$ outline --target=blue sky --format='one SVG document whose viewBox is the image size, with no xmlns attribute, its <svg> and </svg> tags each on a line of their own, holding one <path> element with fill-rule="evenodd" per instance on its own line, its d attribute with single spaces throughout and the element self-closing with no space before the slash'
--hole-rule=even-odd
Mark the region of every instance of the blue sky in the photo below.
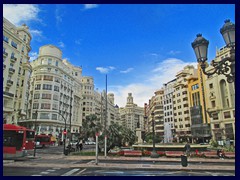
<svg viewBox="0 0 240 180">
<path fill-rule="evenodd" d="M 30 54 L 31 60 L 36 58 L 40 47 L 47 44 L 52 44 L 60 48 L 63 53 L 63 58 L 67 58 L 73 65 L 82 66 L 84 76 L 94 76 L 95 88 L 101 90 L 105 89 L 105 74 L 108 73 L 108 92 L 113 92 L 115 95 L 115 104 L 124 107 L 126 103 L 127 93 L 131 92 L 134 98 L 134 102 L 140 106 L 154 95 L 154 91 L 161 88 L 163 84 L 175 78 L 175 74 L 179 71 L 186 65 L 191 64 L 196 66 L 196 59 L 191 44 L 198 33 L 202 33 L 204 37 L 210 41 L 208 55 L 210 61 L 215 57 L 216 49 L 225 45 L 219 30 L 224 25 L 224 20 L 229 19 L 235 23 L 235 5 L 225 4 L 218 5 L 216 4 L 197 4 L 193 5 L 189 4 L 143 4 L 123 4 L 119 5 L 115 4 L 55 4 L 37 5 L 25 4 L 19 5 L 13 4 L 3 5 L 3 16 L 16 25 L 20 25 L 26 23 L 29 27 L 32 35 L 31 50 Z"/>
</svg>

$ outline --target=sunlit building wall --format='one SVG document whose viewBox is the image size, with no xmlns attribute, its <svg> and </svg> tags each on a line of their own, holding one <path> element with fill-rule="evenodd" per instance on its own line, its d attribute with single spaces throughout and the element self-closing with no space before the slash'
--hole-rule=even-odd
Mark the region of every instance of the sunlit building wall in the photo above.
<svg viewBox="0 0 240 180">
<path fill-rule="evenodd" d="M 30 52 L 31 48 L 30 44 L 31 40 L 31 35 L 28 26 L 24 25 L 17 27 L 15 26 L 5 18 L 3 18 L 3 122 L 11 124 L 19 124 L 19 120 L 27 118 L 26 116 L 29 103 L 28 101 L 29 93 L 29 80 L 32 69 L 29 63 L 29 58 L 28 53 Z"/>
</svg>

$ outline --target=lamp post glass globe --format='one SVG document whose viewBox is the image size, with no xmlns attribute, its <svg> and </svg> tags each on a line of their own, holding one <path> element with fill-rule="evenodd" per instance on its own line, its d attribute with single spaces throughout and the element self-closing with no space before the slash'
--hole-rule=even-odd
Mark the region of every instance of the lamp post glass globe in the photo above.
<svg viewBox="0 0 240 180">
<path fill-rule="evenodd" d="M 197 38 L 191 43 L 192 47 L 194 50 L 197 60 L 198 64 L 199 63 L 203 73 L 208 76 L 210 76 L 216 74 L 221 75 L 225 75 L 227 79 L 228 83 L 234 83 L 235 85 L 235 24 L 231 23 L 230 20 L 226 20 L 224 25 L 223 26 L 220 30 L 221 33 L 226 44 L 226 47 L 230 48 L 230 57 L 226 57 L 220 60 L 220 61 L 216 60 L 212 60 L 211 65 L 213 67 L 210 71 L 206 72 L 207 62 L 207 53 L 208 49 L 209 41 L 202 37 L 202 34 L 197 34 Z"/>
</svg>

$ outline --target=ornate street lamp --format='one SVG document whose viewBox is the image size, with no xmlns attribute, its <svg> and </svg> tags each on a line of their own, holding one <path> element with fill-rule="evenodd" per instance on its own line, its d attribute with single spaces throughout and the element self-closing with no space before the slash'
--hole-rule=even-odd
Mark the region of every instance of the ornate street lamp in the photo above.
<svg viewBox="0 0 240 180">
<path fill-rule="evenodd" d="M 202 34 L 197 34 L 197 38 L 192 43 L 192 48 L 193 48 L 196 55 L 197 61 L 199 63 L 204 74 L 209 76 L 215 74 L 221 75 L 221 74 L 226 76 L 228 83 L 235 83 L 235 24 L 231 23 L 230 20 L 226 20 L 224 25 L 223 26 L 220 30 L 221 33 L 226 44 L 226 47 L 230 48 L 230 57 L 226 57 L 219 61 L 212 60 L 211 64 L 213 68 L 208 72 L 206 72 L 207 62 L 207 52 L 209 43 L 210 42 L 203 37 L 202 38 Z"/>
<path fill-rule="evenodd" d="M 66 119 L 60 112 L 56 112 L 64 119 L 65 124 L 64 122 L 64 133 L 63 131 L 64 136 L 63 145 L 64 145 L 63 150 L 63 154 L 66 155 L 67 155 L 66 150 L 66 132 L 67 134 L 66 127 Z"/>
<path fill-rule="evenodd" d="M 155 123 L 154 116 L 154 112 L 151 113 L 152 119 L 152 131 L 153 135 L 152 133 L 153 141 L 153 151 L 151 153 L 151 158 L 157 158 L 160 156 L 156 153 L 155 146 Z"/>
<path fill-rule="evenodd" d="M 36 119 L 35 117 L 35 122 L 34 127 L 36 135 L 37 135 L 37 131 L 36 122 L 38 114 L 38 111 L 36 109 L 35 113 Z M 36 154 L 36 143 L 35 141 L 34 148 L 34 153 L 33 155 L 35 158 Z"/>
</svg>

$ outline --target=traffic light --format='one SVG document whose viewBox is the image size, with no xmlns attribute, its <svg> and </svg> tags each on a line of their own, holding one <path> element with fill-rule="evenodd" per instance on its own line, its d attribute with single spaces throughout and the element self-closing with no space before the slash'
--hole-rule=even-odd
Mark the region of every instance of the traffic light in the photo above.
<svg viewBox="0 0 240 180">
<path fill-rule="evenodd" d="M 66 129 L 64 129 L 63 134 L 66 135 L 67 133 Z"/>
</svg>

